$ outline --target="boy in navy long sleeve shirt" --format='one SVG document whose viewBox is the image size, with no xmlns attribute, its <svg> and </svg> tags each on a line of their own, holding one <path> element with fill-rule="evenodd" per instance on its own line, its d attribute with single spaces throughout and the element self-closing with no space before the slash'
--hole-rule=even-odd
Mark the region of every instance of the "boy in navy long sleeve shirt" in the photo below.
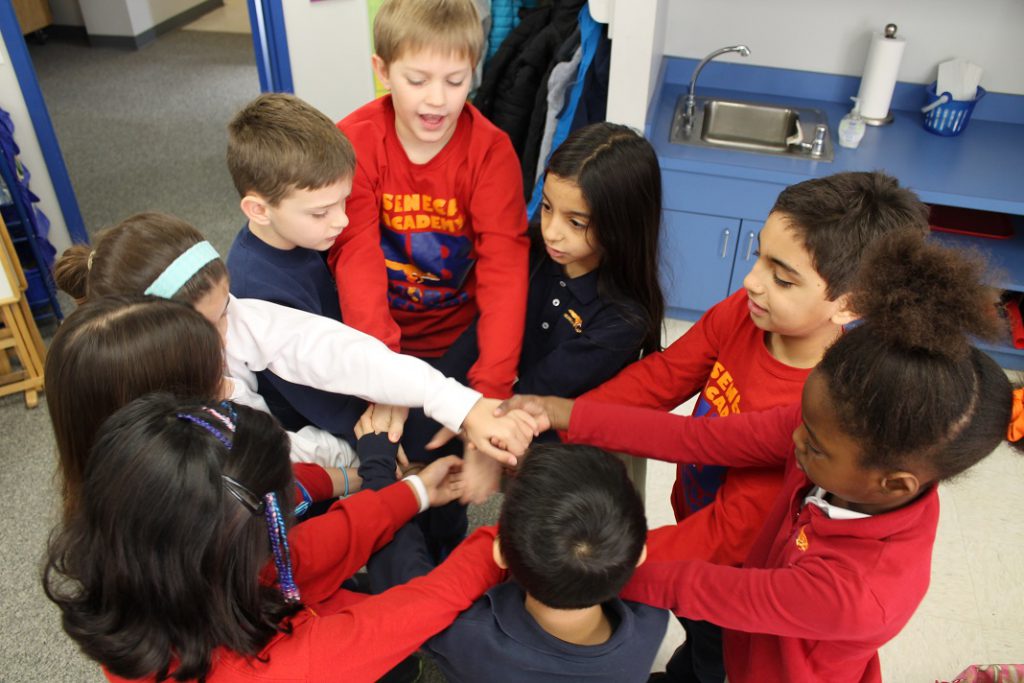
<svg viewBox="0 0 1024 683">
<path fill-rule="evenodd" d="M 609 453 L 589 447 L 546 444 L 532 448 L 509 485 L 499 521 L 499 535 L 494 544 L 495 561 L 510 570 L 513 580 L 494 588 L 458 618 L 453 626 L 429 641 L 425 646 L 449 681 L 544 681 L 585 680 L 616 682 L 646 681 L 671 616 L 666 611 L 618 599 L 617 594 L 645 556 L 646 521 L 642 504 L 620 461 Z M 376 593 L 426 573 L 432 566 L 418 528 L 409 523 L 369 563 L 371 585 Z M 359 440 L 360 472 L 366 488 L 381 488 L 394 481 L 394 446 L 382 435 L 367 434 Z"/>
</svg>

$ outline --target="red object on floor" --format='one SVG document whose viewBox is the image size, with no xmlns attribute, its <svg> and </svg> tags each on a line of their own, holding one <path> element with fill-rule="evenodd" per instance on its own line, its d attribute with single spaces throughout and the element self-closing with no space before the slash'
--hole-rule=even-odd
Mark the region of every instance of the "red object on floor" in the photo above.
<svg viewBox="0 0 1024 683">
<path fill-rule="evenodd" d="M 1022 305 L 1024 305 L 1024 295 L 1017 295 L 1006 301 L 1004 305 L 1007 313 L 1008 321 L 1010 325 L 1011 337 L 1013 346 L 1018 349 L 1024 349 L 1024 316 L 1022 316 Z"/>
<path fill-rule="evenodd" d="M 929 222 L 932 230 L 997 239 L 1007 239 L 1013 236 L 1014 232 L 1012 219 L 1008 214 L 966 208 L 937 205 L 932 205 L 930 213 Z"/>
</svg>

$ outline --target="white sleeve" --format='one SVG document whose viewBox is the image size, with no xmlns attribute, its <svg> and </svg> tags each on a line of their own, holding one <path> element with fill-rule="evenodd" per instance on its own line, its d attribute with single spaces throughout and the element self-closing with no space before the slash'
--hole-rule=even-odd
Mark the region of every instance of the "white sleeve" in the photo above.
<svg viewBox="0 0 1024 683">
<path fill-rule="evenodd" d="M 453 431 L 458 431 L 471 408 L 481 398 L 481 394 L 445 376 L 420 359 L 392 352 L 379 340 L 331 319 L 259 300 L 231 298 L 228 308 L 227 355 L 229 371 L 232 377 L 245 377 L 266 369 L 285 380 L 331 392 L 354 396 L 376 403 L 410 407 L 423 407 L 425 413 Z"/>
<path fill-rule="evenodd" d="M 311 463 L 334 468 L 354 467 L 359 465 L 357 454 L 350 444 L 343 439 L 321 429 L 310 425 L 304 427 L 297 432 L 287 432 L 291 442 L 291 460 L 294 462 Z"/>
<path fill-rule="evenodd" d="M 269 409 L 263 397 L 255 391 L 255 382 L 254 380 L 251 387 L 248 383 L 235 376 L 229 369 L 230 376 L 226 378 L 231 382 L 232 390 L 226 399 L 236 403 L 241 404 L 259 411 L 270 413 Z M 252 379 L 256 380 L 254 374 Z M 250 371 L 248 374 L 253 375 Z"/>
</svg>

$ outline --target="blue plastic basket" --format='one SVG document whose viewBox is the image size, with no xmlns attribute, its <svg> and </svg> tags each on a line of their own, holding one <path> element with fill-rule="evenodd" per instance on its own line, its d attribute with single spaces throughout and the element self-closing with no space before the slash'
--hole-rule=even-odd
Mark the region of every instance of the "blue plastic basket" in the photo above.
<svg viewBox="0 0 1024 683">
<path fill-rule="evenodd" d="M 961 101 L 953 100 L 949 92 L 940 95 L 936 94 L 936 82 L 932 82 L 926 89 L 926 107 L 940 100 L 940 96 L 946 100 L 924 113 L 923 127 L 933 134 L 949 137 L 959 135 L 965 128 L 976 104 L 985 94 L 985 90 L 979 86 L 974 100 L 968 101 Z"/>
</svg>

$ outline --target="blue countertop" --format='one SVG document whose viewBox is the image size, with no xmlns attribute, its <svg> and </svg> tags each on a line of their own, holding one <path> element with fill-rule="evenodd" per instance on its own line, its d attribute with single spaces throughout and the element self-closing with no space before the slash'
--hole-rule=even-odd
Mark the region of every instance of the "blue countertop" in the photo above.
<svg viewBox="0 0 1024 683">
<path fill-rule="evenodd" d="M 697 95 L 819 109 L 826 114 L 835 151 L 835 161 L 829 162 L 676 144 L 668 142 L 672 118 L 678 98 L 686 92 L 687 84 L 669 80 L 688 70 L 677 67 L 663 69 L 666 79 L 659 88 L 648 121 L 648 135 L 665 169 L 787 185 L 811 178 L 843 171 L 884 170 L 918 193 L 924 202 L 1024 215 L 1024 125 L 973 118 L 959 136 L 947 138 L 924 131 L 920 111 L 893 110 L 895 122 L 882 127 L 869 127 L 858 149 L 846 149 L 835 144 L 838 123 L 850 108 L 848 102 L 806 98 L 808 78 L 831 78 L 821 74 L 807 76 L 805 72 L 790 72 L 730 64 L 718 72 L 718 78 L 709 78 L 709 87 L 701 86 L 710 67 L 701 75 Z M 734 74 L 741 70 L 772 71 L 774 77 L 761 81 L 773 87 L 773 94 L 719 87 L 729 82 L 728 69 Z M 806 96 L 797 98 L 786 93 L 786 73 L 798 84 L 790 90 Z M 835 97 L 835 88 L 822 88 L 824 95 Z M 846 84 L 850 77 L 832 76 Z"/>
</svg>

